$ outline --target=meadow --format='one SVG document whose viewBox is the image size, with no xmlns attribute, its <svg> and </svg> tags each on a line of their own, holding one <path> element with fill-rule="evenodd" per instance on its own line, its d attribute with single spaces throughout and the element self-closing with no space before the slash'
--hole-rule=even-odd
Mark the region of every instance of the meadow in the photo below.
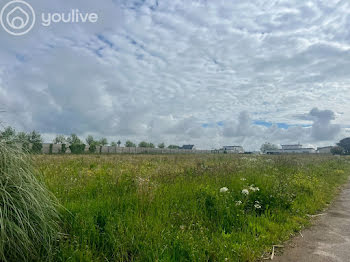
<svg viewBox="0 0 350 262">
<path fill-rule="evenodd" d="M 350 158 L 313 155 L 297 156 L 192 155 L 85 155 L 79 156 L 41 155 L 34 157 L 34 163 L 44 182 L 60 203 L 60 232 L 55 248 L 53 261 L 255 261 L 267 257 L 273 245 L 281 244 L 309 224 L 311 215 L 322 211 L 334 198 L 340 187 L 347 182 L 350 172 Z"/>
</svg>

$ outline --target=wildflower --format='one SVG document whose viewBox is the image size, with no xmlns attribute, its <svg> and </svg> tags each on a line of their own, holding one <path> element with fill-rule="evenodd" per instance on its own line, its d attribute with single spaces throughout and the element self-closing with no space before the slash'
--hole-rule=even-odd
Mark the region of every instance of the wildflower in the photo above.
<svg viewBox="0 0 350 262">
<path fill-rule="evenodd" d="M 226 193 L 228 190 L 228 188 L 226 187 L 224 187 L 220 189 L 220 193 Z"/>
<path fill-rule="evenodd" d="M 257 209 L 261 209 L 261 205 L 260 204 L 256 204 L 253 206 Z"/>
<path fill-rule="evenodd" d="M 246 178 L 242 178 L 239 180 L 243 181 L 246 181 Z"/>
<path fill-rule="evenodd" d="M 259 201 L 255 201 L 255 203 L 254 207 L 257 209 L 261 209 L 261 206 Z"/>
<path fill-rule="evenodd" d="M 247 195 L 249 194 L 249 190 L 247 189 L 243 189 L 242 192 L 242 194 Z"/>
<path fill-rule="evenodd" d="M 250 190 L 254 192 L 259 191 L 261 190 L 257 187 L 254 187 L 254 185 L 251 185 L 249 188 Z"/>
<path fill-rule="evenodd" d="M 240 206 L 242 203 L 242 201 L 236 201 L 236 206 Z"/>
</svg>

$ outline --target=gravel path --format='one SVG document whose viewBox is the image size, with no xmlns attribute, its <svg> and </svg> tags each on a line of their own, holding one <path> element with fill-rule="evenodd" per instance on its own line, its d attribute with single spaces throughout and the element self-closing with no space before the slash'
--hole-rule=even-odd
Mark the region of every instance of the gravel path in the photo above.
<svg viewBox="0 0 350 262">
<path fill-rule="evenodd" d="M 291 242 L 287 244 L 283 254 L 274 258 L 273 261 L 284 262 L 350 262 L 350 184 L 348 184 L 340 194 L 337 199 L 323 215 L 318 216 L 314 226 L 302 232 L 302 235 L 295 237 Z"/>
</svg>

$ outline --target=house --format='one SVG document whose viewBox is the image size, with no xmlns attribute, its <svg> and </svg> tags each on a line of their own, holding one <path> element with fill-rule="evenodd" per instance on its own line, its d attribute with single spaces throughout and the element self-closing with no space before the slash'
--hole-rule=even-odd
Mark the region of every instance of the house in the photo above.
<svg viewBox="0 0 350 262">
<path fill-rule="evenodd" d="M 331 148 L 332 150 L 333 146 L 328 146 L 326 147 L 318 147 L 317 149 L 317 153 L 326 154 L 331 154 Z"/>
<path fill-rule="evenodd" d="M 280 145 L 282 146 L 282 150 L 298 150 L 302 148 L 302 145 L 300 144 L 297 144 L 293 145 Z"/>
<path fill-rule="evenodd" d="M 313 148 L 303 148 L 301 144 L 295 144 L 293 145 L 282 145 L 282 149 L 274 150 L 270 150 L 265 153 L 267 154 L 311 154 L 316 153 L 316 150 Z"/>
<path fill-rule="evenodd" d="M 245 152 L 242 146 L 225 146 L 221 149 L 225 152 L 228 153 L 243 153 Z"/>
<path fill-rule="evenodd" d="M 193 145 L 183 145 L 183 146 L 178 149 L 192 150 L 195 150 L 195 146 Z"/>
</svg>

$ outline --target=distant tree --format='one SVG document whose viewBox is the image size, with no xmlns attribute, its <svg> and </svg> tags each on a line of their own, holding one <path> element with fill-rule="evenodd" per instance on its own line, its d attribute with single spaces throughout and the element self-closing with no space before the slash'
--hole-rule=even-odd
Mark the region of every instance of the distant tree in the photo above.
<svg viewBox="0 0 350 262">
<path fill-rule="evenodd" d="M 111 141 L 111 146 L 115 147 L 116 145 L 117 147 L 117 143 L 113 141 L 112 143 Z"/>
<path fill-rule="evenodd" d="M 65 136 L 61 135 L 57 135 L 55 139 L 53 141 L 54 144 L 64 144 L 66 143 L 66 139 Z"/>
<path fill-rule="evenodd" d="M 137 147 L 135 146 L 137 145 L 132 142 L 128 140 L 127 142 L 126 140 L 125 147 Z"/>
<path fill-rule="evenodd" d="M 278 150 L 278 146 L 274 144 L 268 142 L 264 143 L 261 147 L 260 150 L 264 153 L 271 150 Z"/>
<path fill-rule="evenodd" d="M 176 145 L 170 145 L 169 144 L 168 149 L 179 149 L 180 147 Z"/>
<path fill-rule="evenodd" d="M 121 141 L 119 139 L 117 143 L 118 147 L 120 147 L 121 143 Z"/>
<path fill-rule="evenodd" d="M 149 146 L 149 144 L 147 142 L 143 141 L 139 143 L 138 147 L 143 148 L 148 148 Z"/>
<path fill-rule="evenodd" d="M 67 142 L 71 145 L 69 147 L 71 151 L 71 153 L 76 154 L 80 154 L 84 153 L 85 148 L 85 144 L 82 143 L 82 142 L 76 134 L 71 134 L 71 136 L 67 138 Z"/>
<path fill-rule="evenodd" d="M 0 132 L 0 139 L 3 140 L 10 142 L 15 140 L 16 136 L 16 132 L 14 128 L 10 127 L 6 127 L 4 131 Z"/>
<path fill-rule="evenodd" d="M 331 149 L 331 153 L 334 155 L 340 155 L 344 154 L 344 150 L 343 148 L 339 146 L 336 146 Z"/>
<path fill-rule="evenodd" d="M 158 148 L 163 149 L 165 148 L 165 144 L 164 143 L 160 143 L 158 146 Z"/>
<path fill-rule="evenodd" d="M 99 141 L 99 142 L 101 146 L 105 146 L 108 145 L 108 140 L 105 138 L 101 138 Z"/>
<path fill-rule="evenodd" d="M 16 135 L 17 139 L 16 139 L 19 143 L 28 142 L 29 138 L 29 135 L 24 132 L 20 132 Z"/>
<path fill-rule="evenodd" d="M 82 144 L 81 140 L 79 138 L 76 134 L 72 133 L 74 134 L 69 135 L 71 136 L 67 138 L 67 142 L 72 145 L 73 144 Z"/>
<path fill-rule="evenodd" d="M 149 148 L 155 148 L 155 145 L 153 143 L 149 143 Z"/>
<path fill-rule="evenodd" d="M 16 137 L 17 137 L 16 140 L 18 143 L 22 144 L 22 148 L 25 152 L 29 152 L 30 145 L 29 140 L 29 135 L 24 132 L 19 132 Z"/>
<path fill-rule="evenodd" d="M 350 154 L 350 137 L 346 138 L 345 138 L 340 141 L 337 145 L 342 148 L 343 148 L 345 154 L 348 154 L 346 155 Z"/>
<path fill-rule="evenodd" d="M 88 135 L 88 136 L 85 141 L 86 141 L 86 142 L 90 147 L 94 142 L 95 144 L 95 141 L 92 135 Z"/>
<path fill-rule="evenodd" d="M 32 144 L 32 148 L 31 149 L 32 153 L 41 153 L 43 140 L 42 139 L 40 133 L 36 132 L 37 131 L 32 131 L 28 136 L 28 142 Z"/>
</svg>

